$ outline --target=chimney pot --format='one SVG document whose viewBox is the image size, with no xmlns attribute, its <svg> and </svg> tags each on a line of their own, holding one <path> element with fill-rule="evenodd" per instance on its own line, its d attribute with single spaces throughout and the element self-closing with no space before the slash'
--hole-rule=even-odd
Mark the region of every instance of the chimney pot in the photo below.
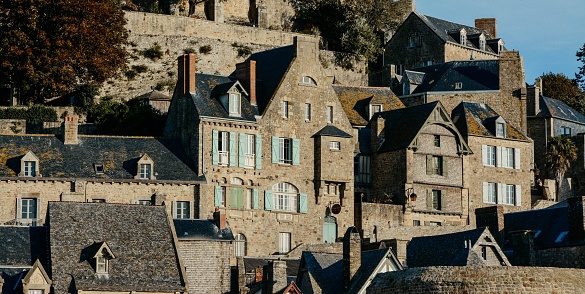
<svg viewBox="0 0 585 294">
<path fill-rule="evenodd" d="M 241 81 L 246 91 L 248 91 L 250 103 L 253 105 L 256 105 L 256 61 L 252 60 L 249 60 L 242 63 L 236 64 L 236 78 Z"/>
<path fill-rule="evenodd" d="M 186 96 L 196 91 L 196 56 L 193 52 L 189 54 L 184 54 L 178 58 L 178 83 L 179 93 L 184 96 Z"/>
<path fill-rule="evenodd" d="M 225 229 L 226 227 L 226 217 L 225 213 L 219 210 L 217 210 L 213 213 L 213 217 L 216 224 L 220 230 Z"/>
</svg>

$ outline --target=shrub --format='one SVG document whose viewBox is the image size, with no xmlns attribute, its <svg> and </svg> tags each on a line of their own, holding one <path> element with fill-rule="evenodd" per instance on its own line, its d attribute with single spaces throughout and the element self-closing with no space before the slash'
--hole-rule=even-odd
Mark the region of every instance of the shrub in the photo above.
<svg viewBox="0 0 585 294">
<path fill-rule="evenodd" d="M 138 73 L 143 73 L 147 71 L 148 69 L 149 68 L 145 65 L 133 65 L 132 68 L 132 70 L 136 71 Z"/>
<path fill-rule="evenodd" d="M 163 55 L 162 49 L 160 45 L 158 43 L 154 43 L 154 44 L 151 48 L 141 51 L 141 54 L 146 58 L 148 58 L 153 60 L 161 58 Z"/>
<path fill-rule="evenodd" d="M 42 105 L 35 105 L 27 109 L 23 108 L 8 108 L 0 110 L 0 119 L 24 119 L 30 122 L 53 122 L 58 120 L 57 112 L 53 109 L 49 107 Z"/>
<path fill-rule="evenodd" d="M 174 89 L 175 85 L 175 80 L 171 79 L 166 79 L 168 80 L 160 81 L 156 84 L 154 89 L 158 91 L 160 91 L 164 89 L 166 87 L 168 87 L 169 91 L 170 92 L 172 93 Z"/>
<path fill-rule="evenodd" d="M 232 42 L 232 47 L 237 48 L 238 57 L 245 57 L 251 54 L 252 54 L 252 48 L 248 46 L 240 44 L 236 42 L 234 42 L 233 44 Z"/>
<path fill-rule="evenodd" d="M 129 69 L 131 70 L 127 70 L 124 74 L 127 78 L 128 80 L 132 80 L 139 74 L 133 69 Z"/>
<path fill-rule="evenodd" d="M 183 50 L 185 55 L 186 54 L 196 53 L 196 50 L 195 49 L 190 47 L 191 48 L 187 48 Z"/>
<path fill-rule="evenodd" d="M 203 54 L 208 54 L 212 51 L 212 47 L 209 45 L 204 45 L 199 48 L 199 52 Z"/>
</svg>

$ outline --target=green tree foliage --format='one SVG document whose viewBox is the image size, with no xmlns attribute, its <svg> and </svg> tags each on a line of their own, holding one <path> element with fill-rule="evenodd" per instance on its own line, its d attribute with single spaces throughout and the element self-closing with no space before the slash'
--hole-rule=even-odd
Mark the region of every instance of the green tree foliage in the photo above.
<svg viewBox="0 0 585 294">
<path fill-rule="evenodd" d="M 166 115 L 161 114 L 159 111 L 137 100 L 131 100 L 124 103 L 117 102 L 107 97 L 90 109 L 88 113 L 88 119 L 97 125 L 99 134 L 115 135 L 156 136 L 161 136 L 166 122 Z"/>
<path fill-rule="evenodd" d="M 35 105 L 29 108 L 17 108 L 15 107 L 0 109 L 0 119 L 24 119 L 30 122 L 54 122 L 58 120 L 57 112 L 52 108 L 41 105 Z"/>
<path fill-rule="evenodd" d="M 577 74 L 576 72 L 576 81 L 580 88 L 585 91 L 585 45 L 584 43 L 583 47 L 578 50 L 576 54 L 577 58 L 577 59 L 581 64 L 582 65 L 578 68 L 579 70 Z"/>
<path fill-rule="evenodd" d="M 548 149 L 545 156 L 547 168 L 551 175 L 555 176 L 557 187 L 556 185 L 557 195 L 558 193 L 560 184 L 564 178 L 566 171 L 570 168 L 571 162 L 577 158 L 577 147 L 569 137 L 562 136 L 551 138 L 548 144 Z"/>
<path fill-rule="evenodd" d="M 116 75 L 119 69 L 125 65 L 127 53 L 124 47 L 128 34 L 124 26 L 125 22 L 123 13 L 119 8 L 119 0 L 12 0 L 8 1 L 0 1 L 0 43 L 0 72 L 4 72 L 19 90 L 22 102 L 42 102 L 47 98 L 73 91 L 76 86 L 84 84 L 99 84 Z"/>
<path fill-rule="evenodd" d="M 555 74 L 550 72 L 541 76 L 543 87 L 543 95 L 552 98 L 560 100 L 581 113 L 585 114 L 585 98 L 581 90 L 575 80 L 572 80 L 563 74 Z"/>
</svg>

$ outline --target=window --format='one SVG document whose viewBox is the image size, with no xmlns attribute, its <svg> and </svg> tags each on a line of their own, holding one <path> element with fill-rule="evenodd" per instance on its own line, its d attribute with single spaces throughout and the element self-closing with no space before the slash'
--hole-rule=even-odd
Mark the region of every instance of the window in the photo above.
<svg viewBox="0 0 585 294">
<path fill-rule="evenodd" d="M 220 133 L 219 131 L 218 144 L 218 164 L 221 165 L 228 165 L 229 163 L 229 145 L 230 143 L 229 132 L 227 132 L 221 131 Z"/>
<path fill-rule="evenodd" d="M 273 188 L 273 196 L 274 210 L 289 211 L 297 211 L 297 203 L 298 189 L 290 183 L 282 182 L 274 185 Z"/>
<path fill-rule="evenodd" d="M 338 141 L 332 141 L 330 142 L 329 143 L 329 149 L 332 150 L 340 150 L 340 142 Z"/>
<path fill-rule="evenodd" d="M 442 201 L 441 196 L 442 198 L 441 191 L 439 190 L 432 190 L 432 209 L 436 210 L 440 210 L 442 209 L 441 204 Z"/>
<path fill-rule="evenodd" d="M 311 104 L 307 103 L 305 103 L 305 121 L 311 121 Z"/>
<path fill-rule="evenodd" d="M 279 138 L 279 163 L 286 164 L 291 164 L 292 160 L 292 140 L 288 138 Z"/>
<path fill-rule="evenodd" d="M 24 164 L 24 176 L 27 177 L 35 177 L 36 175 L 36 162 L 34 161 L 25 161 Z"/>
<path fill-rule="evenodd" d="M 91 199 L 91 202 L 94 203 L 105 203 L 107 202 L 106 199 Z"/>
<path fill-rule="evenodd" d="M 108 272 L 108 261 L 106 257 L 102 256 L 97 256 L 96 259 L 96 273 L 101 274 L 107 274 Z"/>
<path fill-rule="evenodd" d="M 28 290 L 28 294 L 44 294 L 44 290 Z"/>
<path fill-rule="evenodd" d="M 370 170 L 371 160 L 370 156 L 362 155 L 358 155 L 355 159 L 355 173 L 356 177 L 355 182 L 361 184 L 369 184 L 371 181 L 371 175 Z"/>
<path fill-rule="evenodd" d="M 423 66 L 430 66 L 434 63 L 430 60 L 425 61 L 423 62 Z"/>
<path fill-rule="evenodd" d="M 282 101 L 282 117 L 284 118 L 288 118 L 289 116 L 289 102 L 287 101 Z"/>
<path fill-rule="evenodd" d="M 255 135 L 249 134 L 241 134 L 240 137 L 244 139 L 240 142 L 243 145 L 239 147 L 241 148 L 240 149 L 243 153 L 244 162 L 243 166 L 245 167 L 252 168 L 254 167 L 256 162 L 255 153 Z"/>
<path fill-rule="evenodd" d="M 503 123 L 496 123 L 496 137 L 505 137 L 505 124 Z"/>
<path fill-rule="evenodd" d="M 482 256 L 483 260 L 487 260 L 487 246 L 481 246 L 481 248 Z"/>
<path fill-rule="evenodd" d="M 151 177 L 151 165 L 149 164 L 140 164 L 140 179 L 150 179 Z"/>
<path fill-rule="evenodd" d="M 239 93 L 230 93 L 229 96 L 229 115 L 232 116 L 237 116 L 241 115 L 241 97 Z"/>
<path fill-rule="evenodd" d="M 333 123 L 333 106 L 327 106 L 327 122 L 329 123 Z"/>
<path fill-rule="evenodd" d="M 138 200 L 137 199 L 136 204 L 143 205 L 151 205 L 151 200 Z"/>
<path fill-rule="evenodd" d="M 467 39 L 466 31 L 463 28 L 460 32 L 460 40 L 459 40 L 461 45 L 466 45 Z"/>
<path fill-rule="evenodd" d="M 484 165 L 491 166 L 496 166 L 496 146 L 485 146 L 485 156 Z"/>
<path fill-rule="evenodd" d="M 279 245 L 278 252 L 281 254 L 285 254 L 289 252 L 291 247 L 291 233 L 284 232 L 280 232 L 279 235 Z"/>
<path fill-rule="evenodd" d="M 300 139 L 286 138 L 274 137 L 273 135 L 272 140 L 272 164 L 291 164 L 296 166 L 300 165 Z"/>
<path fill-rule="evenodd" d="M 243 187 L 239 187 L 229 187 L 230 194 L 230 198 L 229 203 L 230 208 L 242 209 L 244 208 L 245 190 Z M 244 185 L 244 181 L 239 178 L 232 178 L 231 183 L 233 185 L 237 185 L 239 186 Z M 221 202 L 219 206 L 225 206 L 225 201 L 223 195 L 225 195 L 225 192 L 220 192 L 221 198 L 220 202 Z M 219 187 L 223 190 L 227 187 Z"/>
<path fill-rule="evenodd" d="M 314 86 L 318 86 L 317 85 L 316 81 L 312 78 L 308 76 L 303 76 L 299 81 L 300 84 L 310 85 Z"/>
<path fill-rule="evenodd" d="M 104 168 L 103 164 L 94 164 L 94 169 L 96 174 L 104 174 Z"/>
<path fill-rule="evenodd" d="M 251 209 L 255 207 L 254 202 L 254 190 L 252 189 L 247 189 L 246 192 L 246 207 L 247 209 Z"/>
<path fill-rule="evenodd" d="M 236 234 L 234 237 L 234 254 L 236 257 L 245 256 L 246 254 L 246 239 L 244 235 L 242 234 Z"/>
<path fill-rule="evenodd" d="M 340 185 L 336 183 L 327 183 L 326 186 L 327 194 L 330 195 L 337 196 L 339 192 L 339 187 Z"/>
<path fill-rule="evenodd" d="M 454 87 L 456 88 L 454 89 L 462 89 L 462 82 L 456 82 Z"/>
<path fill-rule="evenodd" d="M 370 107 L 370 113 L 369 118 L 371 119 L 375 113 L 380 112 L 382 112 L 382 105 L 378 104 L 371 104 Z"/>
<path fill-rule="evenodd" d="M 430 156 L 430 162 L 427 162 L 427 173 L 430 174 L 439 175 L 443 175 L 444 170 L 443 166 L 444 164 L 444 160 L 443 156 L 439 156 L 434 155 Z"/>
<path fill-rule="evenodd" d="M 420 220 L 413 220 L 413 226 L 421 226 L 421 224 Z"/>
<path fill-rule="evenodd" d="M 420 45 L 421 43 L 421 37 L 416 33 L 412 33 L 409 37 L 409 48 L 413 48 Z"/>
<path fill-rule="evenodd" d="M 559 243 L 563 242 L 565 238 L 568 234 L 570 232 L 566 231 L 562 231 L 564 232 L 561 232 L 557 238 L 556 237 L 555 243 Z"/>
<path fill-rule="evenodd" d="M 485 187 L 483 192 L 487 195 L 484 195 L 484 202 L 487 203 L 493 203 L 493 204 L 497 203 L 497 184 L 495 183 L 484 183 Z"/>
<path fill-rule="evenodd" d="M 441 147 L 441 139 L 440 135 L 434 135 L 434 146 L 437 147 Z"/>
<path fill-rule="evenodd" d="M 570 137 L 571 135 L 571 128 L 569 127 L 563 127 L 565 126 L 561 127 L 561 134 L 562 136 L 566 136 Z"/>
<path fill-rule="evenodd" d="M 505 147 L 504 150 L 504 167 L 510 168 L 514 168 L 515 166 L 515 149 L 513 148 L 509 148 Z"/>
<path fill-rule="evenodd" d="M 479 44 L 479 49 L 481 50 L 485 50 L 485 46 L 486 42 L 484 38 L 480 37 Z"/>
<path fill-rule="evenodd" d="M 23 198 L 25 199 L 21 199 L 21 218 L 24 219 L 36 219 L 37 217 L 37 199 L 35 198 Z"/>
<path fill-rule="evenodd" d="M 513 205 L 515 204 L 516 195 L 515 194 L 516 191 L 515 187 L 517 186 L 513 185 L 505 185 L 505 193 L 503 201 L 504 204 Z"/>
<path fill-rule="evenodd" d="M 399 65 L 396 65 L 394 70 L 396 75 L 402 75 L 403 73 L 403 65 L 401 64 L 397 64 Z"/>
<path fill-rule="evenodd" d="M 175 216 L 176 219 L 189 219 L 190 217 L 190 202 L 186 201 L 177 201 L 176 203 Z"/>
</svg>

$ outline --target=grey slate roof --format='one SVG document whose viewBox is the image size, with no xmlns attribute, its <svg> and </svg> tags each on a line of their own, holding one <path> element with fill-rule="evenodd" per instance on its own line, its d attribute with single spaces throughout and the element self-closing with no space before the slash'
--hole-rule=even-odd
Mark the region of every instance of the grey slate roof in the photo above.
<svg viewBox="0 0 585 294">
<path fill-rule="evenodd" d="M 585 124 L 585 116 L 574 109 L 567 105 L 563 102 L 559 100 L 543 96 L 540 96 L 540 110 L 536 117 L 553 117 L 568 120 L 579 123 Z"/>
<path fill-rule="evenodd" d="M 560 242 L 555 242 L 561 233 L 569 231 L 568 212 L 569 208 L 565 205 L 555 205 L 555 206 L 543 209 L 524 211 L 504 214 L 504 228 L 506 235 L 506 239 L 510 240 L 510 232 L 526 230 L 532 230 L 538 233 L 534 239 L 535 247 L 539 249 L 565 246 L 570 243 L 568 235 Z M 504 248 L 505 250 L 512 244 L 508 243 Z"/>
<path fill-rule="evenodd" d="M 467 260 L 469 253 L 469 249 L 464 246 L 465 242 L 471 240 L 472 244 L 476 243 L 486 228 L 478 228 L 478 229 L 455 233 L 442 235 L 419 237 L 412 238 L 407 247 L 407 262 L 409 267 L 442 266 L 463 266 L 467 265 Z"/>
<path fill-rule="evenodd" d="M 323 136 L 336 137 L 349 138 L 353 137 L 351 135 L 336 127 L 332 125 L 327 125 L 315 134 L 315 136 Z"/>
<path fill-rule="evenodd" d="M 482 103 L 470 102 L 461 102 L 452 112 L 452 118 L 457 128 L 462 135 L 466 137 L 470 135 L 489 137 L 497 137 L 486 127 L 488 120 L 501 116 L 488 105 Z M 514 126 L 506 122 L 506 138 L 527 141 L 530 139 L 524 135 Z"/>
<path fill-rule="evenodd" d="M 405 76 L 408 80 L 410 84 L 414 84 L 419 85 L 423 83 L 425 75 L 425 73 L 407 70 L 405 72 Z"/>
<path fill-rule="evenodd" d="M 68 178 L 123 179 L 133 179 L 137 172 L 137 163 L 142 154 L 148 154 L 154 162 L 153 170 L 156 174 L 156 180 L 181 181 L 195 181 L 202 180 L 196 175 L 192 163 L 186 154 L 182 145 L 178 140 L 162 138 L 134 137 L 79 136 L 79 145 L 64 145 L 59 137 L 52 135 L 6 135 L 0 137 L 0 177 L 16 177 L 20 171 L 20 160 L 28 151 L 32 151 L 39 159 L 39 167 L 42 177 Z M 104 168 L 104 174 L 96 174 L 94 164 L 102 164 Z"/>
<path fill-rule="evenodd" d="M 173 219 L 174 225 L 178 240 L 197 240 L 220 241 L 230 241 L 235 239 L 229 226 L 221 230 L 220 231 L 214 220 L 198 219 L 194 220 L 192 219 Z"/>
<path fill-rule="evenodd" d="M 414 90 L 412 94 L 431 92 L 450 92 L 473 91 L 488 91 L 499 90 L 499 60 L 469 60 L 467 61 L 452 61 L 414 69 L 414 71 L 424 73 L 424 81 Z M 455 83 L 461 83 L 461 89 L 455 89 Z"/>
<path fill-rule="evenodd" d="M 50 233 L 50 248 L 52 264 L 52 279 L 54 283 L 55 293 L 66 293 L 73 282 L 77 290 L 113 291 L 168 292 L 185 291 L 184 282 L 179 263 L 177 250 L 164 206 L 125 205 L 102 203 L 85 203 L 49 202 L 48 211 L 48 226 Z M 116 258 L 109 261 L 109 278 L 98 278 L 89 262 L 79 260 L 83 249 L 97 242 L 106 242 Z"/>
<path fill-rule="evenodd" d="M 369 104 L 377 104 L 382 105 L 382 110 L 387 111 L 405 107 L 402 102 L 393 92 L 389 87 L 364 87 L 350 86 L 334 85 L 332 86 L 348 118 L 353 126 L 366 126 L 370 118 L 369 113 Z"/>
</svg>

